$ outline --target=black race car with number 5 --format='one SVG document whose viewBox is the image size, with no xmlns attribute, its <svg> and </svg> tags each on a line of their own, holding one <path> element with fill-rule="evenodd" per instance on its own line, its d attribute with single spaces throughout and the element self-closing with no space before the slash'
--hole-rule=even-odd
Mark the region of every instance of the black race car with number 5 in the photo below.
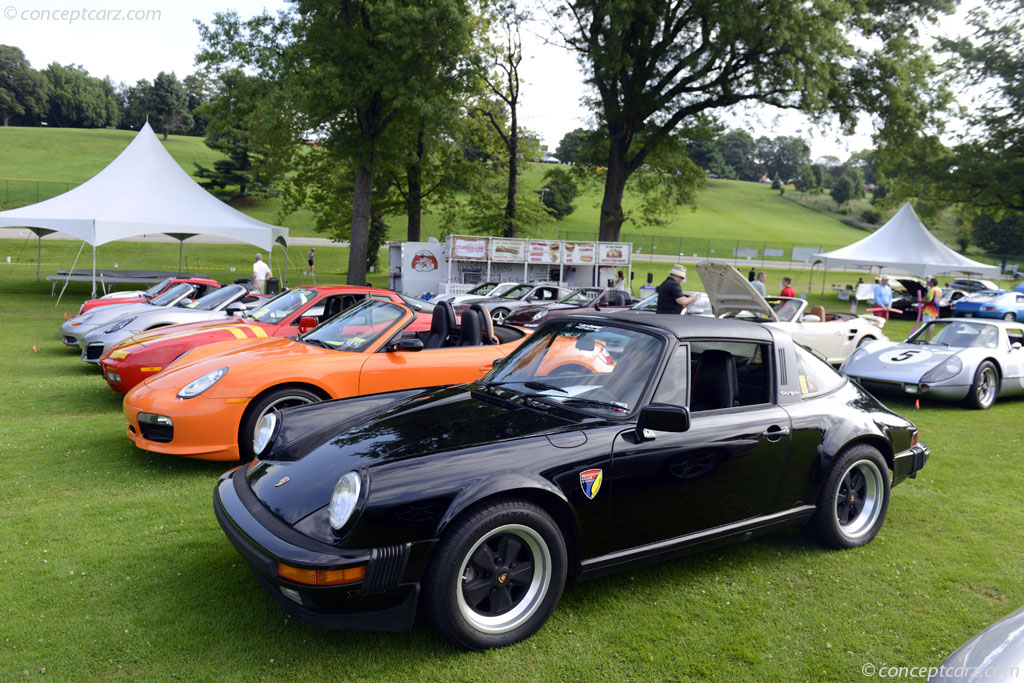
<svg viewBox="0 0 1024 683">
<path fill-rule="evenodd" d="M 568 316 L 547 323 L 476 383 L 432 390 L 409 390 L 327 402 L 269 413 L 259 426 L 254 463 L 224 474 L 215 489 L 214 508 L 224 532 L 250 565 L 258 581 L 290 614 L 323 627 L 385 630 L 411 627 L 418 605 L 446 638 L 467 649 L 506 646 L 536 633 L 555 609 L 567 577 L 592 577 L 797 524 L 829 548 L 849 548 L 868 543 L 882 527 L 892 486 L 915 474 L 929 457 L 912 423 L 889 410 L 782 331 L 750 322 L 697 317 L 621 313 L 614 315 Z"/>
</svg>

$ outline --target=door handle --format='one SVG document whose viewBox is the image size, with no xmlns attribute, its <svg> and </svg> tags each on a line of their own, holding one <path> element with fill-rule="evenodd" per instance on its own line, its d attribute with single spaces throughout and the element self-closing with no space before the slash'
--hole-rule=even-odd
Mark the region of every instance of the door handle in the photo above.
<svg viewBox="0 0 1024 683">
<path fill-rule="evenodd" d="M 789 429 L 785 427 L 781 427 L 777 425 L 772 425 L 765 430 L 761 435 L 769 441 L 775 442 L 781 439 L 785 435 L 789 434 Z"/>
</svg>

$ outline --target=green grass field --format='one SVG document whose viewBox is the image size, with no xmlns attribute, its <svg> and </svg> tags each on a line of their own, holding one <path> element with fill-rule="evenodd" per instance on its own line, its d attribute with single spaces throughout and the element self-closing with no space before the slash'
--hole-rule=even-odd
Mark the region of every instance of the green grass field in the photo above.
<svg viewBox="0 0 1024 683">
<path fill-rule="evenodd" d="M 59 343 L 57 327 L 88 293 L 85 284 L 71 284 L 59 307 L 28 264 L 0 264 L 0 320 L 4 320 L 0 356 L 6 379 L 0 387 L 0 559 L 0 680 L 48 677 L 58 680 L 517 680 L 860 681 L 863 666 L 934 666 L 969 636 L 1024 603 L 1024 548 L 1019 541 L 1024 512 L 1015 502 L 1024 468 L 1023 399 L 1002 400 L 990 411 L 976 412 L 951 404 L 894 400 L 887 404 L 915 420 L 933 457 L 919 477 L 894 489 L 888 518 L 880 536 L 866 548 L 828 552 L 808 542 L 795 530 L 581 584 L 570 583 L 551 621 L 533 639 L 503 650 L 476 654 L 455 651 L 421 619 L 411 633 L 383 634 L 324 631 L 290 618 L 261 590 L 214 520 L 210 495 L 223 466 L 159 456 L 135 449 L 125 436 L 120 397 L 109 390 L 95 369 Z M 227 280 L 230 265 L 248 266 L 250 248 L 204 244 L 203 270 Z M 150 245 L 135 253 L 131 242 L 101 249 L 102 257 L 133 264 L 178 256 L 175 245 Z M 323 281 L 343 281 L 341 248 L 324 255 Z M 71 260 L 76 243 L 46 244 L 44 258 Z M 807 273 L 768 270 L 771 289 L 787 273 L 803 288 Z M 909 323 L 891 322 L 885 331 L 896 339 L 908 332 Z M 827 308 L 848 310 L 828 295 Z"/>
</svg>

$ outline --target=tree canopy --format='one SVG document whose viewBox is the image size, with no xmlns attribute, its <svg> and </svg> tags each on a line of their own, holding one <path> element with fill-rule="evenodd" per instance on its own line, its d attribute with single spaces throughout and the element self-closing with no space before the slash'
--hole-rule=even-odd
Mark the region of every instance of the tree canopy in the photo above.
<svg viewBox="0 0 1024 683">
<path fill-rule="evenodd" d="M 43 74 L 33 69 L 19 48 L 0 44 L 0 117 L 4 126 L 8 125 L 11 116 L 43 116 L 47 109 L 47 81 Z"/>
</svg>

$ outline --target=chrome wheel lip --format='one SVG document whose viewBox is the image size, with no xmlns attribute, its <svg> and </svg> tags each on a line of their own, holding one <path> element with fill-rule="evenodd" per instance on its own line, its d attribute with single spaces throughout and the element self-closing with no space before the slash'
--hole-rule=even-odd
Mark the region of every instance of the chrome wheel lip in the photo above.
<svg viewBox="0 0 1024 683">
<path fill-rule="evenodd" d="M 880 470 L 876 464 L 869 460 L 859 460 L 849 466 L 840 479 L 840 491 L 854 470 L 864 477 L 865 485 L 862 510 L 856 517 L 845 525 L 839 522 L 839 512 L 840 496 L 838 490 L 833 507 L 833 513 L 837 522 L 837 526 L 841 534 L 851 540 L 857 540 L 870 533 L 881 515 L 885 484 Z"/>
<path fill-rule="evenodd" d="M 303 396 L 293 395 L 285 395 L 272 402 L 261 411 L 254 422 L 255 426 L 252 436 L 252 446 L 255 450 L 255 444 L 260 425 L 263 419 L 268 413 L 276 411 L 282 403 L 289 402 L 294 402 L 293 405 L 307 405 L 315 402 Z M 283 407 L 293 407 L 291 405 Z"/>
<path fill-rule="evenodd" d="M 495 528 L 477 540 L 465 555 L 454 578 L 457 607 L 460 615 L 472 628 L 483 633 L 492 635 L 506 633 L 515 629 L 527 622 L 538 610 L 547 594 L 552 579 L 553 565 L 550 551 L 547 544 L 535 529 L 519 524 L 510 524 Z M 462 585 L 470 559 L 479 547 L 491 538 L 506 534 L 513 534 L 526 544 L 533 556 L 534 572 L 530 585 L 526 593 L 511 610 L 496 616 L 488 616 L 476 611 L 467 603 L 463 592 Z"/>
<path fill-rule="evenodd" d="M 981 375 L 976 391 L 976 396 L 979 404 L 986 407 L 991 405 L 995 401 L 998 383 L 996 372 L 991 366 L 983 368 Z"/>
</svg>

